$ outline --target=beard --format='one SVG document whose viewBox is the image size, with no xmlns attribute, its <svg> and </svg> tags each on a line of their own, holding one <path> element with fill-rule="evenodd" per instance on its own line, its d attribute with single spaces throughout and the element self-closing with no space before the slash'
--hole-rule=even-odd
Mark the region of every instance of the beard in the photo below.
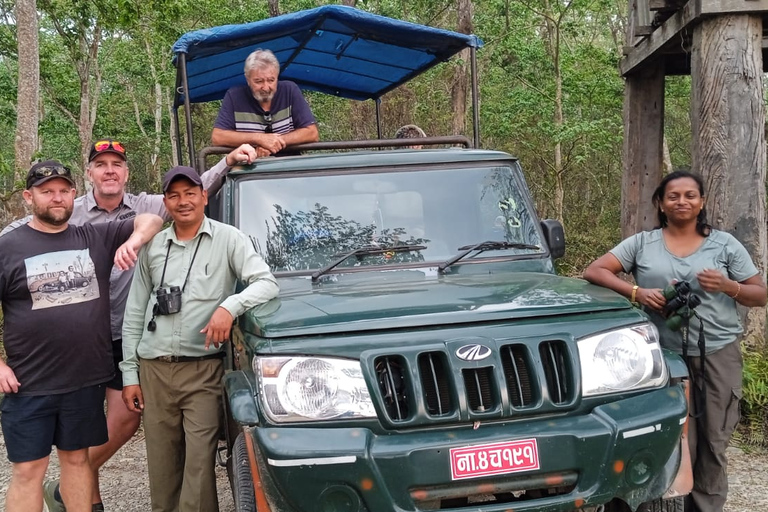
<svg viewBox="0 0 768 512">
<path fill-rule="evenodd" d="M 268 93 L 260 92 L 254 92 L 253 94 L 255 98 L 256 99 L 261 103 L 271 102 L 274 97 L 275 93 L 275 91 L 273 91 Z"/>
<path fill-rule="evenodd" d="M 53 210 L 50 208 L 42 207 L 35 204 L 32 209 L 33 211 L 33 215 L 43 222 L 55 226 L 60 226 L 68 222 L 73 212 L 73 205 L 65 206 L 63 210 L 59 209 Z"/>
</svg>

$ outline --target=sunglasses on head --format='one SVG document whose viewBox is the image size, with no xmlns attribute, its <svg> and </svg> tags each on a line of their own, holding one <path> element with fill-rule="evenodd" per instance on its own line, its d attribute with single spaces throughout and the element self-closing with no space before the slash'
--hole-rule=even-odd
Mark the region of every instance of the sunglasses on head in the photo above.
<svg viewBox="0 0 768 512">
<path fill-rule="evenodd" d="M 124 154 L 126 151 L 121 142 L 117 141 L 105 140 L 101 140 L 94 143 L 94 147 L 95 151 L 99 152 L 104 151 L 110 148 L 120 153 Z"/>
<path fill-rule="evenodd" d="M 65 166 L 42 166 L 44 167 L 39 167 L 32 172 L 32 176 L 36 179 L 46 178 L 53 176 L 58 176 L 71 177 L 71 172 L 69 168 Z"/>
</svg>

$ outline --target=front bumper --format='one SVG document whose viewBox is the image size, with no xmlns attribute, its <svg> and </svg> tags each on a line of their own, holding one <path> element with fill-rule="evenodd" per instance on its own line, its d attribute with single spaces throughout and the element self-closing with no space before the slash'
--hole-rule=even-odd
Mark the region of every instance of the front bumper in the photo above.
<svg viewBox="0 0 768 512">
<path fill-rule="evenodd" d="M 485 423 L 473 426 L 392 432 L 382 435 L 363 428 L 257 427 L 245 429 L 253 439 L 263 488 L 273 511 L 317 512 L 408 511 L 444 509 L 498 512 L 509 510 L 546 512 L 567 511 L 608 502 L 615 497 L 626 501 L 633 509 L 640 503 L 660 497 L 670 485 L 677 471 L 681 431 L 687 415 L 687 405 L 682 384 L 599 406 L 586 415 L 553 417 L 526 421 Z M 450 448 L 454 448 L 532 438 L 537 441 L 540 470 L 452 481 Z"/>
</svg>

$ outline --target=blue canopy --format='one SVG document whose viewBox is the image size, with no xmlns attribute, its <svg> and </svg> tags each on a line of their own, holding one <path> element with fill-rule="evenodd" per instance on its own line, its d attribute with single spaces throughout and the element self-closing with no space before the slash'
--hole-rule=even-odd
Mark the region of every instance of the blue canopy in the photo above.
<svg viewBox="0 0 768 512">
<path fill-rule="evenodd" d="M 256 48 L 271 49 L 281 64 L 280 79 L 295 81 L 301 88 L 357 100 L 375 99 L 466 48 L 479 48 L 483 43 L 478 37 L 397 20 L 341 5 L 329 5 L 240 25 L 227 25 L 189 32 L 180 37 L 173 46 L 174 62 L 178 68 L 180 54 L 185 54 L 190 103 L 220 100 L 231 86 L 246 85 L 243 69 L 245 58 Z M 174 105 L 184 103 L 183 92 L 178 86 Z M 179 72 L 176 84 L 182 84 Z"/>
</svg>

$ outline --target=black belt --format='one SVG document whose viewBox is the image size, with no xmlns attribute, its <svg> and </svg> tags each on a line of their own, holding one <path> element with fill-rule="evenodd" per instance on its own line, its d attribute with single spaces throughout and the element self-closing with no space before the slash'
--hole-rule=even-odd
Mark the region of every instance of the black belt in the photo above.
<svg viewBox="0 0 768 512">
<path fill-rule="evenodd" d="M 166 355 L 151 359 L 150 360 L 168 363 L 185 362 L 194 362 L 207 360 L 214 359 L 220 359 L 224 357 L 224 352 L 218 352 L 214 353 L 201 356 L 192 356 L 170 355 Z"/>
</svg>

